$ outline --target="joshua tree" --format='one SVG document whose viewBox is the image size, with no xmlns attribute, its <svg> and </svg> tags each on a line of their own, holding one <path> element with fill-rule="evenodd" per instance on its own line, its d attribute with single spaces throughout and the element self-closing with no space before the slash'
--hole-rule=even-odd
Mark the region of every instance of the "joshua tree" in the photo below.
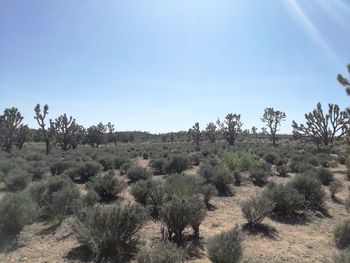
<svg viewBox="0 0 350 263">
<path fill-rule="evenodd" d="M 95 126 L 91 126 L 87 129 L 85 138 L 87 143 L 94 147 L 98 148 L 99 145 L 105 141 L 106 126 L 104 125 L 100 122 L 99 124 Z"/>
<path fill-rule="evenodd" d="M 319 145 L 321 144 L 327 146 L 333 143 L 334 138 L 341 137 L 347 133 L 348 129 L 348 114 L 344 111 L 340 111 L 339 106 L 335 104 L 329 104 L 329 109 L 327 114 L 325 115 L 322 109 L 321 103 L 318 103 L 315 109 L 311 112 L 305 114 L 306 121 L 306 125 L 302 124 L 298 125 L 294 120 L 292 125 L 293 129 L 293 134 L 297 137 L 305 138 L 309 138 L 315 143 Z"/>
<path fill-rule="evenodd" d="M 49 108 L 47 104 L 44 106 L 43 111 L 42 113 L 41 111 L 40 104 L 37 104 L 35 108 L 34 109 L 36 116 L 35 114 L 34 119 L 36 119 L 42 131 L 45 142 L 46 150 L 46 154 L 49 154 L 51 149 L 50 141 L 51 137 L 51 132 L 49 128 L 48 131 L 45 127 L 45 119 L 48 113 Z"/>
<path fill-rule="evenodd" d="M 77 123 L 76 125 L 76 120 L 71 116 L 68 118 L 66 114 L 64 114 L 53 120 L 55 121 L 50 120 L 51 128 L 51 130 L 55 139 L 59 144 L 63 151 L 67 151 L 71 148 L 75 148 L 78 143 L 80 135 L 81 128 Z"/>
<path fill-rule="evenodd" d="M 211 122 L 209 123 L 208 124 L 206 128 L 205 133 L 211 143 L 215 143 L 217 138 L 216 132 L 217 133 L 216 129 L 217 129 L 216 125 L 212 122 Z"/>
<path fill-rule="evenodd" d="M 21 114 L 18 110 L 17 108 L 13 107 L 5 109 L 4 113 L 0 118 L 0 139 L 1 149 L 6 152 L 11 154 L 13 145 L 15 143 L 18 130 L 23 119 L 22 115 Z"/>
<path fill-rule="evenodd" d="M 346 89 L 347 94 L 350 95 L 350 79 L 347 79 L 340 74 L 338 74 L 337 79 L 341 85 L 343 85 Z M 347 67 L 348 72 L 350 75 L 350 64 L 348 64 Z"/>
<path fill-rule="evenodd" d="M 256 139 L 257 135 L 258 127 L 257 129 L 254 125 L 251 129 L 252 133 Z"/>
<path fill-rule="evenodd" d="M 199 123 L 197 121 L 192 128 L 192 129 L 189 130 L 189 134 L 190 133 L 193 140 L 196 145 L 197 148 L 199 148 L 199 145 L 202 139 L 202 135 L 200 129 Z"/>
<path fill-rule="evenodd" d="M 222 123 L 218 118 L 217 123 L 219 127 L 220 127 L 221 131 L 225 136 L 228 143 L 232 146 L 235 142 L 243 124 L 240 120 L 241 116 L 240 114 L 233 114 L 231 113 L 226 116 L 224 121 Z"/>
<path fill-rule="evenodd" d="M 116 147 L 117 144 L 117 134 L 116 134 L 114 125 L 109 122 L 108 122 L 106 126 L 107 132 L 107 142 L 113 142 Z"/>
<path fill-rule="evenodd" d="M 267 108 L 264 110 L 264 114 L 261 120 L 266 124 L 267 128 L 266 132 L 269 136 L 272 142 L 273 146 L 276 146 L 276 134 L 278 130 L 278 126 L 280 126 L 282 121 L 285 121 L 286 117 L 286 115 L 284 112 L 276 110 L 276 111 L 272 108 Z"/>
<path fill-rule="evenodd" d="M 29 140 L 28 139 L 30 132 L 29 127 L 26 125 L 22 125 L 22 123 L 16 133 L 15 146 L 16 144 L 17 148 L 21 150 L 22 149 L 25 142 Z"/>
</svg>

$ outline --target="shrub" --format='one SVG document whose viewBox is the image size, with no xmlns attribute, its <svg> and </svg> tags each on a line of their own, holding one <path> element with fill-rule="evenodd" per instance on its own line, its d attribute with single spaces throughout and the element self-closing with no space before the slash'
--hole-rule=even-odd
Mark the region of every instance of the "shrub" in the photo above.
<svg viewBox="0 0 350 263">
<path fill-rule="evenodd" d="M 269 152 L 265 154 L 264 159 L 267 162 L 271 164 L 275 164 L 280 160 L 280 156 L 277 153 L 273 152 Z"/>
<path fill-rule="evenodd" d="M 139 166 L 133 165 L 135 166 L 130 167 L 127 171 L 127 176 L 130 181 L 134 182 L 140 180 L 145 180 L 149 179 L 152 175 L 147 169 Z"/>
<path fill-rule="evenodd" d="M 335 180 L 331 182 L 329 188 L 330 193 L 332 198 L 334 198 L 336 194 L 337 193 L 341 190 L 342 186 L 341 182 L 339 180 Z"/>
<path fill-rule="evenodd" d="M 335 255 L 333 259 L 333 262 L 336 263 L 349 263 L 350 261 L 350 250 L 348 249 L 349 250 L 342 251 Z"/>
<path fill-rule="evenodd" d="M 45 219 L 49 219 L 53 218 L 62 221 L 66 215 L 70 215 L 73 211 L 73 207 L 80 195 L 79 191 L 75 185 L 67 178 L 57 177 L 53 177 L 45 181 L 35 183 L 30 186 L 27 191 L 33 199 L 38 205 L 41 209 L 41 217 Z"/>
<path fill-rule="evenodd" d="M 209 239 L 207 243 L 208 256 L 210 260 L 214 263 L 233 263 L 240 262 L 243 254 L 242 239 L 241 231 L 236 227 L 231 230 L 222 232 L 219 234 Z"/>
<path fill-rule="evenodd" d="M 118 156 L 114 158 L 114 166 L 116 169 L 120 169 L 123 164 L 130 163 L 130 161 L 128 157 L 124 156 Z"/>
<path fill-rule="evenodd" d="M 134 165 L 130 162 L 125 162 L 127 163 L 123 163 L 120 167 L 120 174 L 122 175 L 127 173 L 128 169 L 129 169 Z"/>
<path fill-rule="evenodd" d="M 167 178 L 164 185 L 167 195 L 170 199 L 175 196 L 187 198 L 188 197 L 192 197 L 201 193 L 201 188 L 204 183 L 204 179 L 200 177 L 196 176 L 186 176 L 184 175 L 178 174 L 176 175 L 172 175 L 168 177 Z"/>
<path fill-rule="evenodd" d="M 88 207 L 92 207 L 100 201 L 100 198 L 98 194 L 94 191 L 88 191 L 86 195 L 80 196 L 75 202 L 73 208 L 75 214 L 79 213 L 80 210 L 85 208 Z"/>
<path fill-rule="evenodd" d="M 115 160 L 112 158 L 108 156 L 103 156 L 105 157 L 101 157 L 98 159 L 98 163 L 102 165 L 104 171 L 107 171 L 113 169 L 115 165 Z"/>
<path fill-rule="evenodd" d="M 177 173 L 181 173 L 184 171 L 189 168 L 190 164 L 189 159 L 186 157 L 182 155 L 174 155 L 169 157 L 164 167 L 165 173 L 170 174 Z"/>
<path fill-rule="evenodd" d="M 22 190 L 26 188 L 30 180 L 31 179 L 27 176 L 26 172 L 20 169 L 13 169 L 5 176 L 4 181 L 8 190 L 11 191 L 18 191 Z"/>
<path fill-rule="evenodd" d="M 345 206 L 347 211 L 350 212 L 350 195 L 346 198 L 345 202 Z"/>
<path fill-rule="evenodd" d="M 146 152 L 145 152 L 141 154 L 143 155 L 142 156 L 144 160 L 148 160 L 149 158 L 149 154 Z"/>
<path fill-rule="evenodd" d="M 31 163 L 31 164 L 27 169 L 28 174 L 31 176 L 33 181 L 38 181 L 42 179 L 46 171 L 46 168 L 44 163 L 40 162 L 33 162 L 35 163 Z"/>
<path fill-rule="evenodd" d="M 338 155 L 337 160 L 340 164 L 344 165 L 346 162 L 346 157 L 343 155 Z"/>
<path fill-rule="evenodd" d="M 161 183 L 157 183 L 150 188 L 148 194 L 147 193 L 146 203 L 148 210 L 149 213 L 152 218 L 157 221 L 160 219 L 160 212 L 161 208 L 165 201 L 167 194 L 164 185 Z"/>
<path fill-rule="evenodd" d="M 290 170 L 295 173 L 302 173 L 309 170 L 313 168 L 313 166 L 308 163 L 304 161 L 291 161 L 291 162 L 289 166 Z"/>
<path fill-rule="evenodd" d="M 328 185 L 334 180 L 334 174 L 332 172 L 325 168 L 321 167 L 322 168 L 317 168 L 315 171 L 319 179 L 321 180 L 322 184 L 327 186 Z"/>
<path fill-rule="evenodd" d="M 131 193 L 134 197 L 136 201 L 146 206 L 147 200 L 149 197 L 149 193 L 156 187 L 161 184 L 161 182 L 153 180 L 139 180 L 139 181 L 132 185 L 131 188 Z"/>
<path fill-rule="evenodd" d="M 29 224 L 33 222 L 37 215 L 39 210 L 35 202 L 25 193 L 21 192 L 22 193 L 8 194 L 4 196 L 0 203 L 0 229 L 3 234 L 12 236 L 20 233 L 24 226 Z"/>
<path fill-rule="evenodd" d="M 212 197 L 217 195 L 218 193 L 218 192 L 214 185 L 210 184 L 205 184 L 201 186 L 200 192 L 202 193 L 204 201 L 207 207 L 209 207 L 210 206 L 209 202 Z"/>
<path fill-rule="evenodd" d="M 287 177 L 288 175 L 288 168 L 286 163 L 282 163 L 276 166 L 276 170 L 278 174 L 278 176 L 283 177 Z"/>
<path fill-rule="evenodd" d="M 144 209 L 138 205 L 117 205 L 119 206 L 107 207 L 96 206 L 81 210 L 77 215 L 77 219 L 74 225 L 74 231 L 79 241 L 90 248 L 90 250 L 94 253 L 96 262 L 128 262 L 137 251 L 137 247 L 139 238 L 139 231 L 143 225 L 147 218 L 146 214 Z"/>
<path fill-rule="evenodd" d="M 317 208 L 321 206 L 324 202 L 325 196 L 325 192 L 323 191 L 321 181 L 316 178 L 312 176 L 308 176 L 307 174 L 302 174 L 304 175 L 299 175 L 294 178 L 291 183 L 293 188 L 294 188 L 300 192 L 305 198 L 306 203 L 308 207 L 313 208 Z"/>
<path fill-rule="evenodd" d="M 262 186 L 267 183 L 267 179 L 269 174 L 267 170 L 263 168 L 254 168 L 249 171 L 251 180 L 252 180 L 253 184 L 261 187 Z"/>
<path fill-rule="evenodd" d="M 206 164 L 201 166 L 199 172 L 200 176 L 204 178 L 205 179 L 207 183 L 211 183 L 212 184 L 216 187 L 220 194 L 225 195 L 231 194 L 230 193 L 229 184 L 233 184 L 234 178 L 230 172 L 224 167 L 219 165 L 214 167 L 208 164 Z"/>
<path fill-rule="evenodd" d="M 290 184 L 285 185 L 281 184 L 269 184 L 267 188 L 264 190 L 263 195 L 270 199 L 274 204 L 273 211 L 281 216 L 294 216 L 297 211 L 304 209 L 304 205 L 305 199 L 303 195 L 299 193 L 296 189 L 292 188 Z"/>
<path fill-rule="evenodd" d="M 99 196 L 103 201 L 106 201 L 115 199 L 117 195 L 123 191 L 126 187 L 126 184 L 115 177 L 115 173 L 114 172 L 110 170 L 106 175 L 99 175 L 93 178 L 89 184 L 88 182 L 88 187 L 94 190 Z"/>
<path fill-rule="evenodd" d="M 329 165 L 329 162 L 331 159 L 329 155 L 325 153 L 319 153 L 318 155 L 317 153 L 317 158 L 319 161 L 321 165 L 321 166 L 326 167 L 330 166 Z"/>
<path fill-rule="evenodd" d="M 348 219 L 341 223 L 340 223 L 335 227 L 334 232 L 334 239 L 337 246 L 337 247 L 342 249 L 345 248 L 350 247 L 350 220 Z"/>
<path fill-rule="evenodd" d="M 320 164 L 319 159 L 318 161 L 317 157 L 313 156 L 314 157 L 310 157 L 308 160 L 309 163 L 314 166 L 319 166 Z"/>
<path fill-rule="evenodd" d="M 167 242 L 158 242 L 155 244 L 150 248 L 141 248 L 138 253 L 136 257 L 137 262 L 140 263 L 179 263 L 183 262 L 184 258 L 184 251 L 176 246 L 175 244 L 165 241 Z"/>
<path fill-rule="evenodd" d="M 164 168 L 166 164 L 166 160 L 161 158 L 162 159 L 153 159 L 150 161 L 150 165 L 153 170 L 154 174 L 161 175 L 159 174 L 163 174 L 165 173 Z"/>
<path fill-rule="evenodd" d="M 192 165 L 197 166 L 200 164 L 202 157 L 200 153 L 192 153 L 190 156 L 190 161 Z"/>
<path fill-rule="evenodd" d="M 245 201 L 241 203 L 241 208 L 243 215 L 248 222 L 248 225 L 253 228 L 257 225 L 261 223 L 265 217 L 269 215 L 272 211 L 274 207 L 274 203 L 268 198 L 265 196 L 261 195 L 257 195 L 257 196 L 252 197 Z"/>
<path fill-rule="evenodd" d="M 241 156 L 236 153 L 226 151 L 221 157 L 221 160 L 225 167 L 226 166 L 231 172 L 238 171 L 248 171 L 249 169 L 253 169 L 261 165 L 259 161 L 255 159 L 253 155 L 249 153 L 246 153 L 242 155 Z"/>
<path fill-rule="evenodd" d="M 178 197 L 174 197 L 171 201 L 168 202 L 163 205 L 160 212 L 160 216 L 162 221 L 166 226 L 168 230 L 169 234 L 168 239 L 175 242 L 179 245 L 183 242 L 183 232 L 186 226 L 190 226 L 194 229 L 194 233 L 195 237 L 199 237 L 199 226 L 204 218 L 206 211 L 205 207 L 202 201 L 195 198 L 186 199 Z"/>
<path fill-rule="evenodd" d="M 68 173 L 72 180 L 79 183 L 83 183 L 87 182 L 91 178 L 95 176 L 102 171 L 102 166 L 98 163 L 92 161 L 88 161 L 69 171 Z"/>
<path fill-rule="evenodd" d="M 72 163 L 71 163 L 67 161 L 56 161 L 50 165 L 50 170 L 53 176 L 54 175 L 59 175 L 61 174 L 68 169 L 72 167 Z"/>
</svg>

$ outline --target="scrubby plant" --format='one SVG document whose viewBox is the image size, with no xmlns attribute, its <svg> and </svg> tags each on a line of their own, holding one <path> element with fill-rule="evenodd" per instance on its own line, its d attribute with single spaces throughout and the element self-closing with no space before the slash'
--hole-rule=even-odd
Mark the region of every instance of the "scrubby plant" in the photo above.
<svg viewBox="0 0 350 263">
<path fill-rule="evenodd" d="M 150 161 L 150 165 L 153 170 L 154 174 L 157 175 L 164 174 L 165 172 L 164 167 L 165 169 L 166 161 L 164 158 L 156 158 L 158 159 L 153 159 Z"/>
<path fill-rule="evenodd" d="M 136 201 L 144 205 L 146 205 L 149 195 L 150 192 L 156 187 L 162 183 L 159 181 L 152 180 L 148 179 L 149 180 L 140 180 L 131 186 L 131 193 L 134 197 Z"/>
<path fill-rule="evenodd" d="M 91 179 L 91 178 L 95 176 L 102 171 L 102 166 L 98 163 L 91 161 L 87 161 L 72 169 L 68 171 L 68 175 L 70 176 L 72 180 L 78 183 L 84 183 Z"/>
<path fill-rule="evenodd" d="M 334 239 L 337 247 L 342 249 L 350 247 L 350 220 L 348 219 L 336 225 L 335 229 L 334 230 Z"/>
<path fill-rule="evenodd" d="M 229 195 L 230 193 L 229 185 L 233 183 L 234 182 L 234 178 L 232 174 L 224 167 L 220 165 L 214 166 L 213 166 L 209 164 L 205 164 L 200 167 L 199 171 L 199 175 L 205 179 L 207 183 L 210 183 L 214 185 L 217 189 L 221 195 Z"/>
<path fill-rule="evenodd" d="M 201 186 L 200 191 L 201 192 L 203 196 L 204 202 L 208 208 L 209 206 L 210 208 L 210 199 L 214 196 L 218 195 L 218 191 L 215 186 L 210 183 L 209 183 Z"/>
<path fill-rule="evenodd" d="M 139 231 L 147 219 L 147 216 L 144 209 L 138 205 L 119 205 L 106 207 L 96 206 L 81 210 L 77 215 L 77 219 L 74 225 L 74 231 L 76 236 L 81 243 L 89 247 L 95 256 L 95 262 L 111 262 L 122 263 L 127 262 L 134 256 L 137 251 L 137 247 L 139 243 Z"/>
<path fill-rule="evenodd" d="M 151 248 L 146 247 L 142 247 L 139 251 L 136 256 L 136 261 L 139 263 L 179 263 L 183 262 L 184 258 L 184 253 L 183 249 L 179 248 L 174 244 L 170 242 L 166 241 L 162 241 L 164 242 L 158 242 L 154 244 Z"/>
<path fill-rule="evenodd" d="M 115 161 L 112 157 L 108 156 L 105 156 L 98 158 L 98 164 L 99 162 L 102 166 L 104 171 L 107 171 L 113 169 L 115 165 Z"/>
<path fill-rule="evenodd" d="M 168 237 L 169 241 L 173 241 L 180 245 L 183 240 L 183 233 L 184 229 L 188 226 L 192 226 L 194 230 L 194 236 L 197 237 L 199 236 L 199 226 L 204 218 L 206 210 L 203 202 L 195 198 L 189 198 L 173 197 L 172 199 L 164 204 L 161 209 L 160 214 L 161 221 L 166 225 L 169 234 Z"/>
<path fill-rule="evenodd" d="M 271 182 L 263 192 L 263 196 L 265 196 L 273 202 L 274 206 L 273 211 L 279 215 L 283 217 L 292 217 L 299 211 L 305 210 L 305 197 L 301 194 L 289 184 L 285 185 L 281 184 L 272 184 Z"/>
<path fill-rule="evenodd" d="M 26 188 L 30 180 L 29 176 L 27 175 L 26 171 L 19 169 L 13 169 L 5 176 L 4 181 L 5 184 L 7 189 L 10 191 L 18 191 L 22 190 Z"/>
<path fill-rule="evenodd" d="M 291 186 L 297 190 L 302 194 L 305 198 L 306 203 L 309 208 L 317 208 L 321 206 L 322 206 L 325 200 L 325 192 L 323 191 L 321 181 L 313 176 L 308 176 L 307 174 L 303 174 L 295 177 L 291 182 Z"/>
<path fill-rule="evenodd" d="M 100 196 L 94 191 L 88 191 L 85 195 L 81 195 L 74 203 L 73 207 L 73 211 L 76 215 L 80 210 L 81 209 L 83 209 L 87 207 L 92 207 L 100 201 Z"/>
<path fill-rule="evenodd" d="M 167 197 L 167 193 L 165 188 L 163 184 L 161 183 L 157 183 L 152 186 L 149 190 L 147 194 L 146 201 L 147 209 L 150 215 L 154 220 L 159 221 L 160 219 L 160 213 L 162 206 L 166 201 Z"/>
<path fill-rule="evenodd" d="M 145 168 L 135 165 L 131 167 L 127 170 L 127 176 L 130 181 L 135 182 L 139 180 L 145 180 L 149 179 L 152 175 L 150 171 L 149 171 Z"/>
<path fill-rule="evenodd" d="M 289 165 L 290 170 L 295 173 L 302 173 L 307 171 L 313 168 L 314 167 L 310 164 L 304 161 L 298 161 L 292 160 Z"/>
<path fill-rule="evenodd" d="M 274 203 L 270 199 L 265 196 L 260 194 L 261 195 L 253 196 L 246 200 L 241 203 L 241 208 L 243 215 L 247 221 L 249 226 L 254 229 L 257 225 L 261 223 L 264 219 L 267 216 L 272 212 L 274 207 Z"/>
<path fill-rule="evenodd" d="M 114 159 L 114 166 L 116 169 L 120 169 L 123 164 L 130 163 L 130 159 L 126 156 L 116 156 Z"/>
<path fill-rule="evenodd" d="M 187 198 L 188 197 L 192 197 L 201 193 L 201 188 L 204 183 L 205 182 L 203 178 L 196 176 L 187 176 L 180 174 L 175 174 L 177 175 L 172 175 L 168 177 L 167 177 L 165 182 L 164 187 L 168 196 L 170 199 L 175 196 Z"/>
<path fill-rule="evenodd" d="M 41 162 L 34 162 L 30 164 L 30 165 L 27 169 L 28 174 L 31 176 L 33 181 L 38 181 L 42 179 L 45 173 L 47 168 L 45 164 Z"/>
<path fill-rule="evenodd" d="M 60 223 L 65 217 L 73 212 L 73 207 L 80 195 L 78 188 L 68 178 L 62 177 L 53 177 L 45 181 L 37 182 L 29 186 L 27 190 L 30 195 L 33 199 L 38 205 L 41 209 L 41 217 L 45 219 L 57 219 Z"/>
<path fill-rule="evenodd" d="M 165 173 L 168 174 L 181 173 L 190 167 L 190 162 L 187 156 L 185 156 L 176 154 L 171 156 L 170 156 L 165 164 L 164 169 Z"/>
<path fill-rule="evenodd" d="M 322 184 L 327 186 L 328 185 L 334 180 L 334 174 L 330 171 L 327 169 L 322 167 L 320 168 L 315 169 L 315 171 L 319 179 L 321 180 Z"/>
<path fill-rule="evenodd" d="M 20 233 L 24 226 L 30 224 L 38 216 L 39 209 L 35 202 L 24 192 L 12 194 L 12 193 L 6 195 L 1 199 L 0 206 L 0 234 L 5 235 L 11 236 L 15 236 Z"/>
<path fill-rule="evenodd" d="M 265 183 L 266 185 L 267 181 L 269 173 L 266 168 L 260 167 L 256 168 L 254 168 L 249 171 L 251 180 L 252 180 L 253 184 L 262 187 Z"/>
<path fill-rule="evenodd" d="M 346 249 L 348 250 L 341 251 L 335 255 L 334 254 L 333 261 L 335 263 L 349 263 L 350 261 L 350 249 Z"/>
<path fill-rule="evenodd" d="M 264 155 L 264 160 L 269 163 L 271 164 L 275 164 L 280 160 L 280 156 L 277 153 L 273 152 L 269 152 Z"/>
<path fill-rule="evenodd" d="M 330 194 L 332 198 L 335 198 L 336 193 L 337 193 L 341 190 L 342 186 L 341 182 L 338 180 L 334 180 L 330 183 L 329 188 Z"/>
<path fill-rule="evenodd" d="M 237 226 L 231 230 L 222 232 L 219 234 L 214 236 L 208 240 L 207 244 L 208 256 L 210 260 L 214 263 L 236 263 L 241 261 L 243 252 L 242 240 L 242 236 L 241 232 Z"/>
<path fill-rule="evenodd" d="M 346 198 L 345 202 L 345 206 L 347 211 L 350 212 L 350 195 Z"/>
<path fill-rule="evenodd" d="M 61 174 L 68 169 L 72 167 L 72 163 L 67 161 L 56 161 L 50 164 L 50 170 L 53 175 L 59 175 Z"/>
<path fill-rule="evenodd" d="M 107 174 L 103 175 L 98 175 L 91 180 L 92 181 L 88 183 L 88 187 L 95 191 L 103 201 L 107 201 L 115 199 L 117 195 L 123 191 L 126 187 L 126 184 L 115 177 L 115 174 L 111 169 Z"/>
</svg>

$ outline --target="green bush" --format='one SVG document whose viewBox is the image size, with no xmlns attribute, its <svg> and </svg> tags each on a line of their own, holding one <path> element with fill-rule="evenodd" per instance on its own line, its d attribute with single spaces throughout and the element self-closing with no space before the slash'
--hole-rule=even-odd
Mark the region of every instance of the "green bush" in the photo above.
<svg viewBox="0 0 350 263">
<path fill-rule="evenodd" d="M 127 171 L 127 175 L 128 179 L 132 182 L 135 182 L 139 180 L 145 180 L 149 179 L 152 175 L 147 169 L 139 166 L 133 165 L 135 166 L 130 167 Z"/>
<path fill-rule="evenodd" d="M 305 197 L 301 194 L 289 184 L 285 185 L 281 184 L 269 184 L 265 190 L 263 191 L 263 195 L 270 199 L 274 204 L 273 211 L 283 217 L 288 216 L 294 216 L 298 210 L 304 210 Z"/>
<path fill-rule="evenodd" d="M 231 152 L 227 151 L 222 154 L 221 159 L 223 165 L 233 172 L 236 171 L 247 171 L 251 169 L 253 169 L 260 166 L 261 164 L 253 155 L 249 153 L 245 153 L 241 155 Z"/>
<path fill-rule="evenodd" d="M 140 180 L 131 186 L 131 193 L 134 197 L 136 201 L 144 205 L 146 205 L 149 197 L 149 193 L 156 187 L 162 183 L 159 181 L 152 180 L 148 179 L 149 180 Z"/>
<path fill-rule="evenodd" d="M 158 158 L 160 159 L 153 159 L 150 161 L 150 165 L 153 170 L 154 174 L 158 175 L 166 173 L 164 169 L 166 164 L 166 160 L 162 158 Z"/>
<path fill-rule="evenodd" d="M 152 246 L 154 247 L 148 248 L 144 247 L 140 249 L 136 257 L 136 261 L 139 263 L 179 263 L 183 262 L 184 258 L 184 253 L 183 249 L 179 248 L 174 244 L 170 242 L 157 242 L 157 243 Z"/>
<path fill-rule="evenodd" d="M 264 155 L 264 160 L 269 163 L 271 164 L 275 164 L 280 160 L 280 156 L 277 153 L 273 152 L 269 152 Z"/>
<path fill-rule="evenodd" d="M 4 182 L 6 186 L 9 191 L 18 191 L 22 190 L 26 188 L 30 180 L 25 171 L 20 169 L 14 169 L 10 171 L 9 172 L 6 176 L 5 175 Z"/>
<path fill-rule="evenodd" d="M 240 262 L 243 254 L 242 239 L 241 231 L 236 227 L 231 230 L 222 232 L 219 234 L 209 239 L 207 243 L 208 256 L 210 260 L 214 263 L 235 263 Z"/>
<path fill-rule="evenodd" d="M 166 226 L 169 234 L 168 239 L 175 242 L 179 245 L 183 242 L 183 233 L 184 229 L 188 226 L 192 226 L 194 231 L 194 235 L 197 239 L 199 235 L 199 227 L 201 223 L 204 219 L 206 214 L 206 209 L 204 203 L 200 200 L 196 198 L 189 198 L 187 199 L 178 197 L 174 197 L 171 201 L 169 201 L 162 206 L 160 213 L 160 217 L 162 221 Z"/>
<path fill-rule="evenodd" d="M 115 199 L 117 195 L 123 191 L 126 187 L 126 184 L 115 177 L 115 174 L 111 169 L 107 174 L 103 175 L 98 175 L 91 180 L 92 181 L 88 183 L 88 187 L 95 191 L 103 201 L 107 201 Z"/>
<path fill-rule="evenodd" d="M 165 164 L 164 169 L 166 174 L 182 173 L 184 171 L 189 168 L 190 164 L 188 157 L 181 155 L 173 155 L 171 156 L 170 156 Z"/>
<path fill-rule="evenodd" d="M 38 205 L 41 209 L 41 217 L 45 219 L 57 219 L 60 221 L 62 221 L 66 215 L 70 215 L 73 211 L 73 208 L 80 195 L 78 188 L 68 178 L 60 177 L 50 177 L 47 181 L 43 181 L 35 183 L 29 186 L 27 190 L 30 195 L 33 199 Z"/>
<path fill-rule="evenodd" d="M 327 186 L 328 185 L 334 180 L 334 174 L 332 172 L 325 168 L 322 167 L 320 168 L 315 169 L 315 171 L 317 175 L 317 177 L 321 180 L 322 184 Z"/>
<path fill-rule="evenodd" d="M 98 158 L 98 164 L 99 162 L 102 166 L 104 171 L 107 171 L 113 169 L 115 165 L 115 160 L 111 157 L 107 156 L 102 157 Z"/>
<path fill-rule="evenodd" d="M 30 163 L 30 165 L 27 169 L 28 174 L 31 176 L 33 181 L 38 181 L 42 179 L 45 173 L 47 168 L 44 163 L 40 162 L 32 162 L 34 163 Z"/>
<path fill-rule="evenodd" d="M 114 158 L 114 166 L 116 169 L 120 169 L 123 164 L 125 164 L 130 163 L 130 159 L 128 157 L 124 156 L 118 156 Z"/>
<path fill-rule="evenodd" d="M 178 175 L 172 175 L 167 177 L 164 185 L 167 195 L 170 199 L 175 196 L 187 198 L 188 197 L 192 197 L 201 193 L 201 188 L 204 183 L 205 182 L 203 178 L 196 176 L 187 176 L 180 174 L 176 174 Z"/>
<path fill-rule="evenodd" d="M 294 161 L 292 160 L 289 166 L 290 170 L 295 173 L 302 173 L 307 171 L 313 168 L 313 166 L 308 163 L 304 161 Z"/>
<path fill-rule="evenodd" d="M 323 204 L 325 200 L 325 193 L 322 188 L 322 185 L 320 180 L 312 176 L 308 176 L 307 174 L 303 174 L 301 175 L 297 175 L 291 182 L 292 187 L 299 191 L 305 198 L 306 204 L 309 208 L 317 208 L 323 205 Z"/>
<path fill-rule="evenodd" d="M 334 239 L 337 246 L 337 247 L 342 249 L 350 247 L 350 220 L 348 219 L 341 223 L 340 223 L 335 227 L 334 232 Z"/>
<path fill-rule="evenodd" d="M 261 195 L 257 195 L 257 196 L 252 197 L 241 203 L 241 208 L 243 215 L 247 221 L 249 226 L 253 228 L 257 225 L 261 223 L 265 217 L 269 215 L 273 211 L 274 205 L 273 201 L 272 201 L 268 198 L 265 196 Z"/>
<path fill-rule="evenodd" d="M 190 157 L 190 161 L 192 165 L 197 166 L 199 165 L 202 159 L 202 157 L 200 153 L 193 153 L 188 157 Z"/>
<path fill-rule="evenodd" d="M 318 153 L 320 154 L 316 154 L 318 155 L 316 156 L 319 161 L 321 166 L 325 167 L 329 167 L 329 163 L 331 160 L 330 156 L 328 154 L 324 153 Z"/>
<path fill-rule="evenodd" d="M 74 168 L 68 171 L 68 175 L 70 176 L 72 180 L 78 183 L 83 183 L 87 182 L 91 178 L 95 176 L 102 171 L 102 166 L 98 163 L 91 161 L 87 161 L 77 167 Z"/>
<path fill-rule="evenodd" d="M 122 263 L 127 262 L 136 254 L 139 238 L 139 231 L 147 219 L 145 211 L 140 205 L 118 205 L 116 206 L 110 206 L 106 207 L 96 206 L 81 210 L 77 215 L 77 219 L 74 225 L 74 231 L 76 236 L 81 243 L 89 247 L 95 256 L 95 262 L 113 262 Z"/>
<path fill-rule="evenodd" d="M 230 193 L 229 185 L 233 183 L 234 182 L 234 178 L 232 174 L 224 167 L 220 165 L 216 166 L 212 166 L 208 164 L 205 164 L 200 167 L 199 171 L 199 175 L 206 180 L 207 183 L 210 183 L 214 185 L 217 189 L 221 195 L 229 195 Z"/>
<path fill-rule="evenodd" d="M 50 170 L 53 176 L 54 175 L 59 175 L 61 174 L 68 169 L 72 167 L 73 164 L 71 162 L 65 161 L 55 161 L 57 162 L 53 162 L 50 166 Z"/>
<path fill-rule="evenodd" d="M 24 226 L 30 224 L 37 217 L 39 209 L 34 201 L 26 193 L 20 192 L 22 193 L 9 194 L 5 195 L 2 199 L 0 203 L 0 227 L 1 233 L 5 235 L 14 236 L 20 233 Z"/>
<path fill-rule="evenodd" d="M 342 186 L 341 182 L 339 180 L 335 180 L 331 182 L 329 186 L 330 195 L 334 198 L 336 194 L 337 193 L 341 190 Z"/>
<path fill-rule="evenodd" d="M 266 169 L 260 167 L 258 168 L 254 168 L 249 171 L 251 180 L 252 180 L 253 184 L 261 187 L 267 183 L 267 181 L 269 173 Z"/>
<path fill-rule="evenodd" d="M 334 256 L 333 261 L 335 263 L 349 263 L 350 261 L 350 249 L 347 249 L 349 250 L 342 251 L 338 253 Z"/>
<path fill-rule="evenodd" d="M 201 192 L 203 196 L 204 202 L 208 208 L 210 206 L 209 202 L 212 197 L 218 195 L 218 192 L 214 185 L 210 184 L 205 184 L 201 186 L 200 192 Z"/>
</svg>

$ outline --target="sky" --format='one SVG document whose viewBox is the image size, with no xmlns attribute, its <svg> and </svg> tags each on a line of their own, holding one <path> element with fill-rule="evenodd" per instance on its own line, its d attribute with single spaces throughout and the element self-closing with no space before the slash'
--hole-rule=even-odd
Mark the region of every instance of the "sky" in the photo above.
<svg viewBox="0 0 350 263">
<path fill-rule="evenodd" d="M 350 105 L 350 99 L 335 78 L 339 72 L 348 77 L 346 65 L 350 63 L 350 1 L 346 0 L 181 0 L 54 0 L 0 0 L 0 110 L 14 106 L 18 108 L 24 117 L 24 123 L 36 128 L 33 109 L 37 103 L 49 105 L 49 118 L 53 119 L 64 113 L 74 116 L 79 124 L 87 126 L 101 122 L 113 122 L 118 130 L 142 130 L 156 133 L 189 129 L 197 121 L 203 129 L 208 122 L 223 118 L 229 113 L 240 113 L 244 129 L 263 126 L 261 119 L 265 107 L 273 107 L 286 113 L 288 119 L 281 125 L 281 132 L 290 133 L 292 120 L 303 122 L 305 113 L 312 111 L 319 101 L 326 108 L 328 103 L 337 103 L 342 109 Z"/>
</svg>

